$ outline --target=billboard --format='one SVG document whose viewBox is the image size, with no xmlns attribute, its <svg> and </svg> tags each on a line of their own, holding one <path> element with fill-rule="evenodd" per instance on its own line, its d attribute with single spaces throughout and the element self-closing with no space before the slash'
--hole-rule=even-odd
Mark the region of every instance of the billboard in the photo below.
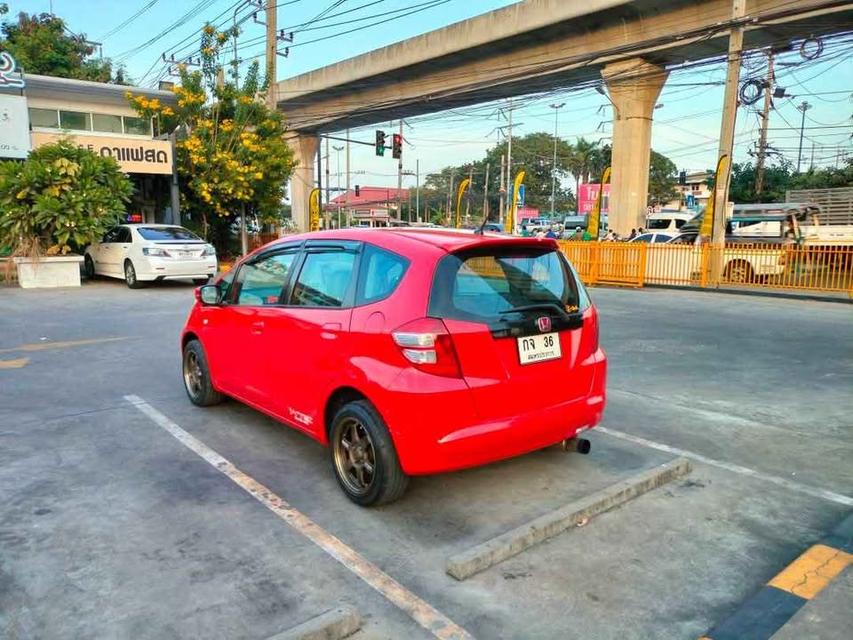
<svg viewBox="0 0 853 640">
<path fill-rule="evenodd" d="M 599 193 L 600 183 L 579 184 L 578 210 L 578 214 L 587 214 L 591 212 Z M 601 214 L 609 212 L 609 199 L 611 184 L 607 183 L 604 187 L 604 194 Z"/>
<path fill-rule="evenodd" d="M 13 95 L 0 94 L 0 158 L 12 158 L 21 159 L 26 158 L 30 150 L 30 138 L 27 102 L 25 97 Z"/>
</svg>

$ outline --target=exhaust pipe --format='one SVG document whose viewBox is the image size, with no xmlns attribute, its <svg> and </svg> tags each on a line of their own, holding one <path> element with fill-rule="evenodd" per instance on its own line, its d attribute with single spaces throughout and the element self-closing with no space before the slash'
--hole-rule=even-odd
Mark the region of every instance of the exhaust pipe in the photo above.
<svg viewBox="0 0 853 640">
<path fill-rule="evenodd" d="M 589 453 L 591 449 L 591 443 L 588 439 L 575 437 L 575 438 L 566 439 L 562 441 L 561 445 L 563 452 L 576 452 L 585 455 Z"/>
</svg>

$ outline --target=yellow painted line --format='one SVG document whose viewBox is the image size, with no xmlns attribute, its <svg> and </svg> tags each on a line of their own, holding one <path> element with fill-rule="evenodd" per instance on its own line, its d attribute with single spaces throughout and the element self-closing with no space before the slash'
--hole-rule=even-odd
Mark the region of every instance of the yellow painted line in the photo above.
<svg viewBox="0 0 853 640">
<path fill-rule="evenodd" d="M 18 358 L 20 359 L 4 360 L 0 360 L 0 370 L 7 369 L 16 369 L 23 368 L 29 362 L 29 358 Z"/>
<path fill-rule="evenodd" d="M 811 547 L 772 580 L 767 584 L 808 600 L 812 599 L 849 565 L 853 562 L 853 555 L 825 545 L 818 544 Z"/>
<path fill-rule="evenodd" d="M 180 442 L 234 482 L 276 515 L 298 533 L 308 539 L 396 606 L 439 640 L 474 640 L 473 636 L 425 601 L 410 591 L 360 554 L 296 509 L 268 488 L 241 471 L 229 461 L 200 441 L 142 399 L 134 395 L 125 395 L 125 399 Z"/>
<path fill-rule="evenodd" d="M 24 344 L 17 347 L 0 349 L 0 353 L 6 353 L 19 351 L 30 352 L 34 352 L 54 349 L 58 349 L 97 344 L 127 340 L 130 336 L 118 337 L 97 338 L 68 341 L 47 341 L 36 343 Z"/>
</svg>

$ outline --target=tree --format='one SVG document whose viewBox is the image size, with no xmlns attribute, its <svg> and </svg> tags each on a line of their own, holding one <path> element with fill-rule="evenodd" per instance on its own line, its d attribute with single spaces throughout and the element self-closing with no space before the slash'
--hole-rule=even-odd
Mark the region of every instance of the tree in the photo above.
<svg viewBox="0 0 853 640">
<path fill-rule="evenodd" d="M 663 205 L 678 197 L 678 193 L 675 188 L 677 168 L 675 164 L 665 156 L 652 150 L 650 156 L 649 184 L 648 189 L 648 197 L 650 205 Z"/>
<path fill-rule="evenodd" d="M 128 99 L 141 116 L 158 118 L 164 132 L 178 131 L 180 138 L 177 145 L 177 165 L 182 188 L 182 207 L 202 223 L 204 233 L 223 253 L 227 252 L 231 226 L 242 211 L 267 223 L 280 223 L 286 183 L 294 168 L 293 153 L 283 139 L 285 127 L 281 114 L 266 107 L 263 100 L 268 81 L 260 81 L 258 62 L 251 64 L 242 86 L 223 81 L 223 49 L 236 34 L 233 30 L 218 32 L 209 23 L 203 30 L 201 40 L 202 71 L 191 72 L 179 65 L 180 83 L 174 89 L 178 104 L 174 109 L 158 100 L 128 94 Z"/>
<path fill-rule="evenodd" d="M 79 250 L 98 239 L 111 226 L 120 221 L 133 189 L 131 182 L 113 159 L 76 146 L 71 140 L 63 139 L 56 143 L 44 145 L 33 151 L 25 161 L 7 160 L 0 163 L 0 246 L 10 246 L 12 254 L 29 256 L 65 254 L 73 250 Z"/>
<path fill-rule="evenodd" d="M 14 23 L 4 21 L 1 28 L 0 50 L 9 52 L 23 70 L 27 73 L 119 84 L 130 84 L 122 66 L 115 69 L 109 59 L 93 58 L 94 48 L 86 42 L 85 34 L 76 35 L 69 32 L 62 18 L 46 13 L 29 15 L 21 12 Z"/>
</svg>

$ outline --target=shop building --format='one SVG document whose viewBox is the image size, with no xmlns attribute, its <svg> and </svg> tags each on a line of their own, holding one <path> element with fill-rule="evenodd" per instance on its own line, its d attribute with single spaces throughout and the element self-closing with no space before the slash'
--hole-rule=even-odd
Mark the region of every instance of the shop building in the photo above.
<svg viewBox="0 0 853 640">
<path fill-rule="evenodd" d="M 8 74 L 0 82 L 0 158 L 25 158 L 30 150 L 66 138 L 103 156 L 113 157 L 132 181 L 135 189 L 127 208 L 128 220 L 151 223 L 178 223 L 180 219 L 178 210 L 177 183 L 174 172 L 174 147 L 168 137 L 159 137 L 155 121 L 139 117 L 129 104 L 125 94 L 129 91 L 171 106 L 177 103 L 172 91 L 117 85 L 20 73 Z"/>
</svg>

